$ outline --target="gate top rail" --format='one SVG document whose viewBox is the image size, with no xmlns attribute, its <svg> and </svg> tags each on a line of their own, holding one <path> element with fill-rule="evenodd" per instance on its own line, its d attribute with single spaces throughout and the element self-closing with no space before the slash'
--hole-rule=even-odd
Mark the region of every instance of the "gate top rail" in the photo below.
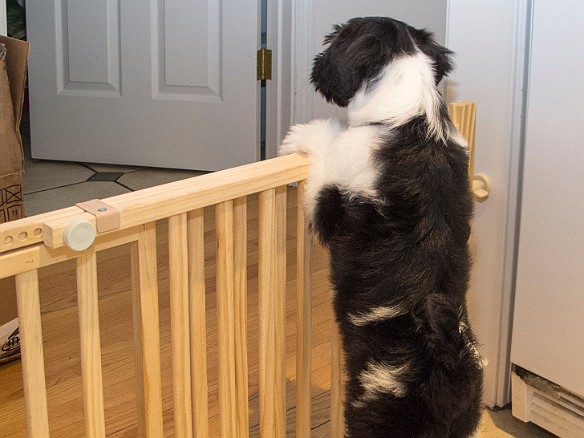
<svg viewBox="0 0 584 438">
<path fill-rule="evenodd" d="M 299 153 L 285 156 L 215 172 L 104 199 L 107 204 L 120 211 L 120 230 L 165 218 L 182 213 L 288 184 L 305 180 L 308 174 L 307 159 Z M 96 226 L 96 217 L 79 207 L 74 206 L 6 223 L 0 225 L 0 254 L 32 245 L 42 243 L 51 248 L 59 248 L 64 246 L 64 230 L 74 220 L 81 219 Z"/>
</svg>

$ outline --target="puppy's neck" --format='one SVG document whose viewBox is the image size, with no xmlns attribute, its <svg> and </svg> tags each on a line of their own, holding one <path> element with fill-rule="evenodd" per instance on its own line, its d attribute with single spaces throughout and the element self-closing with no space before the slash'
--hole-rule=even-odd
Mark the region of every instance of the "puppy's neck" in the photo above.
<svg viewBox="0 0 584 438">
<path fill-rule="evenodd" d="M 425 115 L 428 123 L 428 136 L 444 140 L 448 135 L 448 128 L 442 119 L 440 113 L 440 108 L 444 103 L 436 88 L 432 60 L 420 51 L 413 55 L 404 55 L 396 58 L 382 70 L 374 85 L 370 88 L 365 83 L 351 101 L 348 107 L 349 124 L 353 126 L 384 123 L 391 128 L 396 128 L 419 116 Z"/>
</svg>

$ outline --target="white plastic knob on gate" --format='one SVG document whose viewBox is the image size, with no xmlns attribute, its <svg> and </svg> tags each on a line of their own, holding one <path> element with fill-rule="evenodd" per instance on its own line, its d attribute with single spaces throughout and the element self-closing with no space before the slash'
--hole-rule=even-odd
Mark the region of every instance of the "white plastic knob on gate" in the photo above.
<svg viewBox="0 0 584 438">
<path fill-rule="evenodd" d="M 76 251 L 82 251 L 90 247 L 96 239 L 96 228 L 89 222 L 82 219 L 78 219 L 71 222 L 64 231 L 64 243 L 70 248 Z"/>
</svg>

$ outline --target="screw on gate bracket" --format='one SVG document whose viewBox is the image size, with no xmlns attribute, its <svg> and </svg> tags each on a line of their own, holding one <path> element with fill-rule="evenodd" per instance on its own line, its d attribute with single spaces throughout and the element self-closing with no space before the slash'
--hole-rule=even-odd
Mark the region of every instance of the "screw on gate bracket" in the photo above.
<svg viewBox="0 0 584 438">
<path fill-rule="evenodd" d="M 101 233 L 114 230 L 120 228 L 120 213 L 118 209 L 109 205 L 102 201 L 97 199 L 75 204 L 79 207 L 95 216 L 96 218 L 97 231 Z"/>
</svg>

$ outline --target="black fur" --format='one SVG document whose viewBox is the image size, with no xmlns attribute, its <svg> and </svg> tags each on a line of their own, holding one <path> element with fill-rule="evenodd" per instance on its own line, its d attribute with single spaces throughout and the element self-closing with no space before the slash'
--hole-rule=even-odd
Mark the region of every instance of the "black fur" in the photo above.
<svg viewBox="0 0 584 438">
<path fill-rule="evenodd" d="M 415 53 L 417 47 L 435 61 L 435 79 L 437 83 L 453 69 L 449 57 L 450 51 L 436 43 L 429 32 L 416 29 L 400 21 L 385 17 L 352 18 L 343 26 L 336 25 L 333 32 L 325 38 L 325 43 L 330 46 L 323 52 L 316 56 L 311 76 L 311 80 L 317 90 L 330 102 L 342 107 L 346 107 L 364 81 L 374 80 L 383 68 L 396 56 Z M 350 60 L 349 64 L 340 60 Z"/>
<path fill-rule="evenodd" d="M 320 189 L 311 223 L 314 230 L 331 253 L 331 278 L 335 293 L 334 308 L 341 328 L 348 378 L 345 413 L 348 437 L 460 438 L 470 436 L 477 428 L 481 413 L 482 371 L 475 347 L 476 341 L 469 327 L 465 299 L 469 279 L 470 261 L 468 246 L 472 208 L 468 174 L 468 158 L 464 149 L 454 139 L 429 136 L 427 116 L 423 114 L 400 126 L 387 125 L 374 159 L 379 171 L 376 189 L 380 196 L 376 201 L 349 192 L 333 184 Z M 329 101 L 346 107 L 359 89 L 377 78 L 383 68 L 397 56 L 412 55 L 419 49 L 433 60 L 436 85 L 452 68 L 449 51 L 437 44 L 429 33 L 389 18 L 354 18 L 344 25 L 338 26 L 325 42 L 328 46 L 315 60 L 311 78 L 316 89 Z M 404 395 L 381 393 L 362 404 L 356 403 L 365 392 L 359 377 L 371 361 L 397 367 L 409 364 L 402 377 L 406 390 Z M 349 320 L 350 315 L 364 314 L 377 307 L 397 305 L 404 311 L 395 317 L 357 326 Z M 452 129 L 444 102 L 440 100 L 439 115 L 447 129 Z"/>
</svg>

